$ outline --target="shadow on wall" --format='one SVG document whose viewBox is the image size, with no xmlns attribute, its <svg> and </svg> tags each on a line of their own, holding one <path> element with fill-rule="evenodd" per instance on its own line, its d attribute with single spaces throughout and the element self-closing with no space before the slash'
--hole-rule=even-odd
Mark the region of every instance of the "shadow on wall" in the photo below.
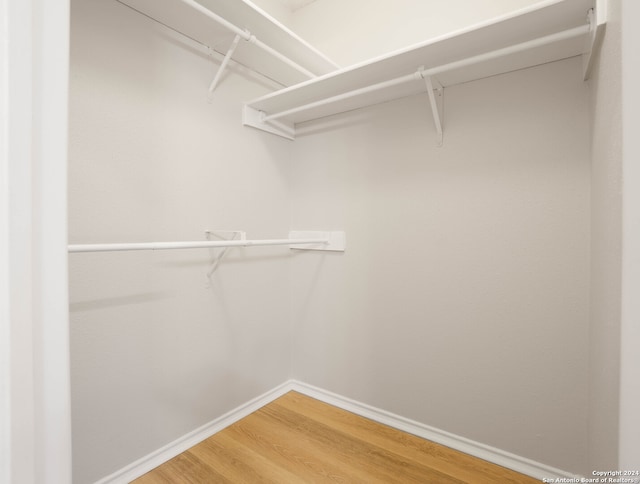
<svg viewBox="0 0 640 484">
<path fill-rule="evenodd" d="M 150 302 L 172 298 L 171 294 L 167 292 L 148 292 L 129 295 L 81 301 L 70 303 L 69 308 L 70 312 L 77 312 L 99 310 L 123 306 L 139 304 L 144 304 Z"/>
</svg>

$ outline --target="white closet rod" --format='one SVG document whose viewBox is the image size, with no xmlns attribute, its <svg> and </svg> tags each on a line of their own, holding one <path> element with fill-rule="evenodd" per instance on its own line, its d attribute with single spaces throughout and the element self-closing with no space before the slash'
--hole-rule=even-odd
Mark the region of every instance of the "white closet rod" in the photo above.
<svg viewBox="0 0 640 484">
<path fill-rule="evenodd" d="M 329 244 L 329 240 L 325 238 L 312 239 L 307 238 L 303 239 L 275 239 L 253 240 L 206 241 L 170 242 L 128 243 L 92 244 L 76 244 L 68 246 L 68 253 L 93 252 L 122 251 L 151 250 L 187 249 L 204 248 L 214 248 L 237 247 L 307 244 Z"/>
<path fill-rule="evenodd" d="M 248 31 L 240 28 L 193 0 L 179 0 L 186 5 L 187 5 L 220 24 L 244 40 L 253 44 L 298 71 L 311 78 L 317 77 L 316 75 L 298 64 L 278 51 L 258 39 Z"/>
<path fill-rule="evenodd" d="M 347 99 L 408 82 L 432 76 L 436 76 L 445 72 L 492 60 L 509 55 L 515 54 L 526 50 L 551 44 L 560 41 L 587 35 L 590 30 L 589 24 L 578 27 L 529 41 L 489 52 L 439 66 L 426 69 L 421 68 L 416 72 L 393 79 L 357 89 L 283 111 L 263 116 L 262 121 L 267 122 L 293 114 Z"/>
</svg>

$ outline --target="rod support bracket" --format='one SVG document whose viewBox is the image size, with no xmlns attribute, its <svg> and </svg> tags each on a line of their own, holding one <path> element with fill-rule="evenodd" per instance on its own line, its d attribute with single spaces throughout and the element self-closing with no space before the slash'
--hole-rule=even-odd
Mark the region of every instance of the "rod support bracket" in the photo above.
<svg viewBox="0 0 640 484">
<path fill-rule="evenodd" d="M 216 230 L 215 231 L 207 230 L 205 233 L 205 237 L 207 241 L 212 241 L 246 240 L 246 232 L 242 231 Z M 207 277 L 210 281 L 212 276 L 217 269 L 220 263 L 225 256 L 229 248 L 228 246 L 219 250 L 213 249 L 208 249 L 212 255 L 211 262 L 207 273 Z"/>
<path fill-rule="evenodd" d="M 211 102 L 212 100 L 212 95 L 216 88 L 220 80 L 222 75 L 225 70 L 235 51 L 241 38 L 239 34 L 234 37 L 234 38 L 216 73 L 216 74 L 210 85 L 208 89 L 208 95 L 209 93 L 208 101 Z"/>
<path fill-rule="evenodd" d="M 420 78 L 424 79 L 426 87 L 437 136 L 437 146 L 441 147 L 443 144 L 443 126 L 442 128 L 444 105 L 444 88 L 440 82 L 433 76 L 425 75 L 424 70 L 424 66 L 421 66 L 416 73 Z"/>
</svg>

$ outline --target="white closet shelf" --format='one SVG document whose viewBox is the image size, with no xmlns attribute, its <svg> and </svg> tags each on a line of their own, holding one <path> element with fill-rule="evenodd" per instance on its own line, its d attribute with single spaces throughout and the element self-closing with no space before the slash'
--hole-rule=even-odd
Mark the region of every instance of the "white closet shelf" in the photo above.
<svg viewBox="0 0 640 484">
<path fill-rule="evenodd" d="M 585 78 L 589 73 L 592 60 L 591 53 L 597 46 L 605 23 L 605 0 L 544 0 L 524 9 L 366 61 L 269 94 L 244 104 L 243 124 L 291 139 L 295 139 L 295 124 L 427 91 L 427 85 L 436 90 L 436 96 L 430 96 L 437 129 L 440 124 L 442 96 L 444 87 L 580 55 L 585 56 Z"/>
<path fill-rule="evenodd" d="M 239 35 L 242 41 L 233 52 L 233 59 L 242 64 L 276 81 L 284 86 L 289 86 L 335 70 L 339 66 L 268 14 L 247 0 L 117 0 L 121 3 L 199 42 L 220 53 L 225 54 L 232 48 L 235 36 Z"/>
</svg>

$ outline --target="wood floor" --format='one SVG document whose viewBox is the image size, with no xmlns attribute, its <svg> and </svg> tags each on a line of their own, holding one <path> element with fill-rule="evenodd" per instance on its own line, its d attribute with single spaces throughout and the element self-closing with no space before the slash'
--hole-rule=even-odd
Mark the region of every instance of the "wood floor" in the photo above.
<svg viewBox="0 0 640 484">
<path fill-rule="evenodd" d="M 377 423 L 294 392 L 290 392 L 141 477 L 133 482 L 137 484 L 178 483 L 343 483 L 415 483 L 532 484 L 540 481 Z"/>
</svg>

